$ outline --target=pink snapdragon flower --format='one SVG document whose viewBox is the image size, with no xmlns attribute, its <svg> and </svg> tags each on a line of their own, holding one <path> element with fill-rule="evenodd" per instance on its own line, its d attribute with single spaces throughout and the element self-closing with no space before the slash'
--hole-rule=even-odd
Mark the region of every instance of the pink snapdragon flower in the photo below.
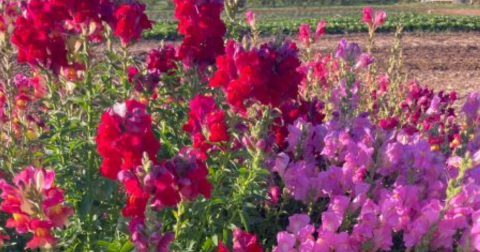
<svg viewBox="0 0 480 252">
<path fill-rule="evenodd" d="M 382 11 L 374 12 L 373 8 L 371 7 L 366 7 L 363 9 L 363 13 L 362 22 L 363 22 L 367 24 L 369 28 L 376 29 L 382 25 L 383 25 L 385 21 L 387 16 L 386 12 Z"/>
<path fill-rule="evenodd" d="M 300 41 L 308 48 L 311 46 L 311 43 L 315 43 L 325 32 L 326 22 L 322 19 L 317 25 L 315 32 L 312 37 L 312 32 L 309 24 L 308 23 L 300 24 L 299 28 L 299 32 L 296 38 Z"/>
<path fill-rule="evenodd" d="M 248 25 L 254 30 L 256 29 L 256 16 L 254 12 L 250 10 L 249 10 L 245 12 L 245 17 Z"/>
<path fill-rule="evenodd" d="M 3 192 L 0 196 L 4 201 L 0 204 L 0 210 L 12 215 L 7 221 L 6 227 L 11 228 L 15 228 L 18 233 L 22 234 L 30 232 L 34 235 L 27 244 L 28 248 L 34 249 L 38 247 L 49 249 L 56 243 L 57 239 L 53 236 L 52 232 L 54 228 L 63 228 L 68 224 L 69 218 L 74 212 L 73 208 L 69 207 L 63 205 L 64 199 L 64 193 L 62 189 L 56 187 L 54 183 L 55 174 L 55 170 L 36 169 L 32 167 L 27 167 L 22 171 L 15 175 L 13 179 L 13 185 L 8 184 L 4 179 L 0 180 L 0 188 Z"/>
</svg>

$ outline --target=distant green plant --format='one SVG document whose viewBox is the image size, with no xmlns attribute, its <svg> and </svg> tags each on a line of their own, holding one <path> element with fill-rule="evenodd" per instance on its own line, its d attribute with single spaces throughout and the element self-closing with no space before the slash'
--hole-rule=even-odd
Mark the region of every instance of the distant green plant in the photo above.
<svg viewBox="0 0 480 252">
<path fill-rule="evenodd" d="M 470 16 L 455 16 L 437 15 L 397 13 L 389 16 L 386 22 L 377 32 L 395 32 L 398 24 L 403 23 L 405 32 L 433 32 L 456 31 L 468 32 L 473 31 L 480 31 L 480 17 Z M 362 23 L 359 15 L 345 15 L 343 16 L 330 16 L 319 18 L 291 18 L 285 17 L 264 19 L 258 22 L 258 30 L 262 36 L 269 36 L 278 34 L 289 35 L 295 35 L 298 31 L 298 26 L 303 23 L 308 23 L 312 26 L 316 25 L 321 19 L 327 20 L 326 33 L 332 34 L 362 32 L 367 32 L 366 28 Z M 174 39 L 178 38 L 176 31 L 176 21 L 170 20 L 160 20 L 154 25 L 153 29 L 144 33 L 144 38 L 151 39 Z M 245 24 L 243 27 L 245 31 L 249 29 Z"/>
</svg>

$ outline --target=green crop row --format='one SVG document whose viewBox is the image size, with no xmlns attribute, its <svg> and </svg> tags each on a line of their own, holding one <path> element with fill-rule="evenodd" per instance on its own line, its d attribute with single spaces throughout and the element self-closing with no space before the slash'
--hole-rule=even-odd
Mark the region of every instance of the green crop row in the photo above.
<svg viewBox="0 0 480 252">
<path fill-rule="evenodd" d="M 474 31 L 480 31 L 480 17 L 470 16 L 452 16 L 421 14 L 412 14 L 398 13 L 390 15 L 384 25 L 380 27 L 379 32 L 393 32 L 400 23 L 404 25 L 404 30 L 410 32 L 428 32 L 461 31 L 465 32 Z M 313 29 L 322 18 L 327 22 L 326 32 L 332 34 L 362 32 L 368 31 L 366 27 L 360 20 L 362 16 L 356 15 L 348 15 L 346 16 L 328 16 L 321 18 L 289 18 L 285 17 L 273 19 L 273 18 L 258 20 L 257 25 L 258 29 L 263 36 L 268 36 L 277 34 L 292 35 L 297 34 L 299 24 L 309 23 Z M 179 37 L 176 31 L 176 21 L 166 20 L 160 20 L 154 25 L 153 29 L 144 33 L 144 38 L 151 39 L 175 39 Z M 247 26 L 243 26 L 241 30 L 247 30 Z"/>
</svg>

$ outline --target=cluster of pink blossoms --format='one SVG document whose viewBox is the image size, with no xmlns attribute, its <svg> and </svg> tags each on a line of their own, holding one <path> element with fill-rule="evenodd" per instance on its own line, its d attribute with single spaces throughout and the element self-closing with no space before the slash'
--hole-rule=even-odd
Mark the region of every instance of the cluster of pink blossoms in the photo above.
<svg viewBox="0 0 480 252">
<path fill-rule="evenodd" d="M 387 15 L 386 12 L 382 11 L 374 12 L 373 8 L 369 7 L 363 9 L 363 13 L 362 22 L 364 22 L 369 28 L 376 29 L 385 23 Z"/>
<path fill-rule="evenodd" d="M 54 185 L 55 171 L 42 169 L 36 169 L 32 167 L 27 167 L 13 178 L 14 185 L 8 184 L 4 179 L 0 180 L 0 188 L 3 192 L 0 196 L 3 200 L 0 206 L 0 210 L 12 215 L 7 221 L 6 228 L 14 228 L 20 234 L 31 233 L 34 235 L 27 244 L 27 248 L 33 249 L 40 248 L 50 249 L 57 241 L 52 232 L 54 228 L 64 228 L 68 223 L 68 219 L 74 212 L 73 208 L 69 207 L 63 205 L 64 199 L 64 193 L 62 189 L 58 188 Z M 5 236 L 1 235 L 4 239 Z"/>
<path fill-rule="evenodd" d="M 480 209 L 479 188 L 480 151 L 474 149 L 467 167 L 462 163 L 464 159 L 457 157 L 448 158 L 441 152 L 433 150 L 425 136 L 420 133 L 411 133 L 404 130 L 397 131 L 385 130 L 372 124 L 365 113 L 344 124 L 334 119 L 322 125 L 314 124 L 299 120 L 289 127 L 288 146 L 272 163 L 272 168 L 282 179 L 286 192 L 294 199 L 307 204 L 329 198 L 328 209 L 321 214 L 321 224 L 315 223 L 311 224 L 308 215 L 296 215 L 291 217 L 288 232 L 280 232 L 277 237 L 278 245 L 274 251 L 360 251 L 368 246 L 372 251 L 393 249 L 394 240 L 403 240 L 405 247 L 419 249 L 427 245 L 434 249 L 451 251 L 456 243 L 466 251 L 472 251 L 480 248 L 478 233 L 469 223 L 476 223 L 475 219 Z M 453 179 L 460 183 L 456 188 L 450 181 Z M 380 139 L 383 144 L 377 145 Z M 300 156 L 298 150 L 302 150 Z"/>
<path fill-rule="evenodd" d="M 309 24 L 301 24 L 299 28 L 299 33 L 297 37 L 297 40 L 302 42 L 305 46 L 305 47 L 309 48 L 311 44 L 316 42 L 325 32 L 326 22 L 322 20 L 318 24 L 316 28 L 315 32 L 313 36 L 311 34 L 311 29 Z"/>
</svg>

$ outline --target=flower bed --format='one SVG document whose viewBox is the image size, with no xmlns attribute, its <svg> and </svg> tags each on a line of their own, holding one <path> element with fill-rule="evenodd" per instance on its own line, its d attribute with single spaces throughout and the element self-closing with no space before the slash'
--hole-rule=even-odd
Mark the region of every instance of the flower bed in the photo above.
<svg viewBox="0 0 480 252">
<path fill-rule="evenodd" d="M 236 252 L 407 251 L 479 251 L 480 176 L 480 91 L 469 95 L 464 105 L 456 106 L 457 94 L 431 90 L 402 75 L 401 26 L 397 26 L 388 70 L 380 73 L 375 64 L 375 34 L 386 26 L 389 18 L 385 12 L 365 8 L 360 19 L 369 35 L 366 49 L 342 38 L 335 52 L 322 55 L 311 49 L 331 27 L 329 20 L 300 25 L 295 41 L 279 39 L 260 44 L 261 26 L 249 10 L 241 21 L 237 16 L 237 7 L 231 1 L 207 0 L 175 0 L 175 16 L 182 41 L 178 46 L 162 43 L 143 58 L 133 57 L 130 48 L 152 24 L 145 14 L 145 6 L 135 1 L 120 3 L 107 0 L 70 1 L 52 0 L 33 0 L 25 2 L 2 1 L 0 16 L 1 82 L 0 89 L 0 156 L 0 245 L 6 251 L 232 251 Z M 18 64 L 28 65 L 30 71 L 24 74 L 16 72 Z M 235 33 L 239 23 L 249 30 L 245 33 Z M 220 18 L 225 10 L 227 24 Z M 233 40 L 226 33 L 241 36 Z"/>
</svg>

